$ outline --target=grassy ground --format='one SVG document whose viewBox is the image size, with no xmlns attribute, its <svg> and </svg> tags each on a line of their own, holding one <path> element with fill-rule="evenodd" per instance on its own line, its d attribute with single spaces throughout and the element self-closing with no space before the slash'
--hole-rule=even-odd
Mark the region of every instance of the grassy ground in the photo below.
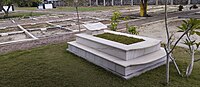
<svg viewBox="0 0 200 87">
<path fill-rule="evenodd" d="M 125 80 L 105 70 L 86 61 L 70 53 L 65 50 L 67 48 L 67 44 L 59 44 L 55 45 L 50 45 L 29 50 L 21 51 L 14 52 L 6 54 L 0 56 L 0 87 L 57 87 L 112 87 L 161 87 L 165 86 L 165 66 L 162 66 L 156 69 L 152 70 L 137 77 L 133 78 L 129 80 Z M 200 63 L 195 63 L 194 70 L 190 78 L 183 78 L 177 75 L 176 71 L 172 64 L 170 70 L 170 83 L 171 81 L 170 87 L 199 87 L 200 83 L 200 72 L 199 74 L 200 67 Z M 174 53 L 178 63 L 181 67 L 181 69 L 185 67 L 187 62 L 185 60 L 187 56 L 185 50 L 182 48 L 176 48 L 175 53 Z M 200 54 L 198 52 L 198 59 Z"/>
<path fill-rule="evenodd" d="M 4 14 L 2 12 L 0 15 L 0 19 L 14 18 L 26 18 L 32 16 L 38 16 L 45 15 L 45 13 L 41 13 L 31 12 L 13 12 L 9 13 L 9 14 L 7 18 L 4 18 Z"/>
<path fill-rule="evenodd" d="M 105 10 L 103 11 L 108 10 L 118 10 L 129 7 L 131 6 L 109 6 L 103 7 L 105 6 L 100 6 L 98 7 L 78 7 L 79 11 L 83 12 L 90 11 L 96 11 Z M 54 9 L 49 9 L 46 11 L 62 11 L 67 12 L 76 11 L 75 7 L 58 7 Z M 28 11 L 32 10 L 33 11 L 38 9 L 35 7 L 19 7 L 15 9 L 18 10 L 30 10 Z"/>
<path fill-rule="evenodd" d="M 123 35 L 119 35 L 108 33 L 102 33 L 104 34 L 99 34 L 94 36 L 98 37 L 109 40 L 117 42 L 128 45 L 135 43 L 137 43 L 145 40 L 136 38 L 130 37 L 128 37 Z"/>
</svg>

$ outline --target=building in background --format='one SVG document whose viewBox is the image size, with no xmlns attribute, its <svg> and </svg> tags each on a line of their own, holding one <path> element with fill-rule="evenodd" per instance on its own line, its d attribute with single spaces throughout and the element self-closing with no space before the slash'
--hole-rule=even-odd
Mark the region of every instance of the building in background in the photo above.
<svg viewBox="0 0 200 87">
<path fill-rule="evenodd" d="M 122 5 L 138 5 L 140 4 L 140 0 L 78 0 L 79 2 L 79 6 L 107 6 Z M 48 4 L 52 3 L 55 6 L 74 6 L 73 0 L 44 0 L 44 4 Z M 188 4 L 188 0 L 168 0 L 168 4 L 172 4 L 177 5 L 181 4 L 182 5 L 186 5 Z M 165 0 L 148 0 L 148 4 L 151 5 L 163 5 L 165 2 Z M 190 4 L 200 4 L 200 0 L 189 0 L 191 1 Z"/>
<path fill-rule="evenodd" d="M 65 2 L 63 1 L 65 0 L 44 0 L 44 2 L 43 0 L 44 4 L 54 4 L 52 5 L 56 7 L 59 6 L 66 6 Z"/>
</svg>

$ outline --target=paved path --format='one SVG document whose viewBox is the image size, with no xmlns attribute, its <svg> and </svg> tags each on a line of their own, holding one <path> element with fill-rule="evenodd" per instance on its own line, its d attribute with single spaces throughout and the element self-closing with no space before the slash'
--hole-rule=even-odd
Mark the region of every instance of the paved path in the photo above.
<svg viewBox="0 0 200 87">
<path fill-rule="evenodd" d="M 152 22 L 160 20 L 164 20 L 164 16 L 165 14 L 164 13 L 158 14 L 153 14 L 152 12 L 151 16 L 152 14 L 152 17 L 148 17 L 144 19 L 139 20 L 127 23 L 130 25 L 140 26 L 140 25 L 150 22 Z M 181 16 L 187 16 L 191 14 L 192 13 L 199 12 L 200 10 L 199 8 L 198 10 L 194 10 L 186 11 L 176 12 L 168 13 L 168 18 L 176 17 Z M 126 27 L 126 23 L 121 23 L 123 24 L 119 24 L 118 28 L 121 29 L 121 28 L 125 28 Z"/>
</svg>

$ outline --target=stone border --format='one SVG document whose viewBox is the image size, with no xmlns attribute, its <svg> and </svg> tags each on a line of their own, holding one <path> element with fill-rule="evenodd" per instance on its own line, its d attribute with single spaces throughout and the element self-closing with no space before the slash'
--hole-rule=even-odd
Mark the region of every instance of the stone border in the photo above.
<svg viewBox="0 0 200 87">
<path fill-rule="evenodd" d="M 10 52 L 20 50 L 25 50 L 37 47 L 46 45 L 50 44 L 54 44 L 59 43 L 71 41 L 75 39 L 74 37 L 76 36 L 74 35 L 80 32 L 71 32 L 71 33 L 60 35 L 52 36 L 39 39 L 24 41 L 15 42 L 6 44 L 1 44 L 0 47 L 0 54 L 4 54 Z"/>
</svg>

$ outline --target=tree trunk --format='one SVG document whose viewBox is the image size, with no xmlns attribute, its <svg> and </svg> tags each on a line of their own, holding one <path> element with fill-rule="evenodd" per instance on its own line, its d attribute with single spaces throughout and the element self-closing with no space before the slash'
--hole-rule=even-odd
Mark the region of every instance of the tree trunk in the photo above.
<svg viewBox="0 0 200 87">
<path fill-rule="evenodd" d="M 187 68 L 186 72 L 186 76 L 189 77 L 191 74 L 193 69 L 194 63 L 194 53 L 195 55 L 194 46 L 192 44 L 190 47 L 189 45 L 191 59 L 191 63 L 190 64 Z M 187 35 L 187 39 L 189 42 L 193 42 L 192 41 L 190 38 L 189 34 L 185 34 Z"/>
<path fill-rule="evenodd" d="M 148 16 L 147 13 L 147 0 L 140 0 L 140 15 L 141 17 L 145 17 Z"/>
<path fill-rule="evenodd" d="M 3 6 L 0 2 L 0 13 L 3 9 Z"/>
</svg>

